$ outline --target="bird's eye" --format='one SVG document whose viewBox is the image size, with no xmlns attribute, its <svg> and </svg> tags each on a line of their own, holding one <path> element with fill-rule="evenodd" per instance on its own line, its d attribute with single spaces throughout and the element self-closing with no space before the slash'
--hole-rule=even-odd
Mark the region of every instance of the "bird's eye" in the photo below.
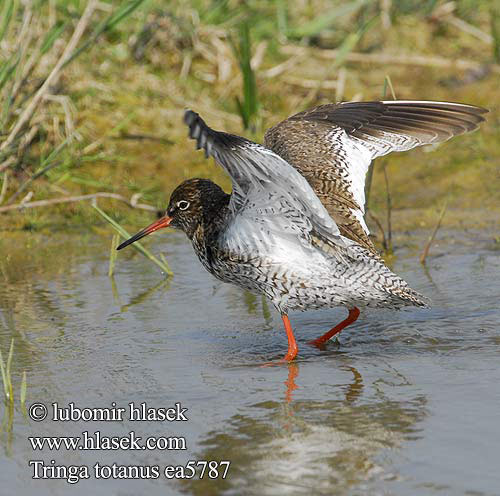
<svg viewBox="0 0 500 496">
<path fill-rule="evenodd" d="M 182 200 L 177 203 L 177 207 L 181 210 L 187 210 L 185 209 L 189 208 L 190 203 L 188 201 Z"/>
</svg>

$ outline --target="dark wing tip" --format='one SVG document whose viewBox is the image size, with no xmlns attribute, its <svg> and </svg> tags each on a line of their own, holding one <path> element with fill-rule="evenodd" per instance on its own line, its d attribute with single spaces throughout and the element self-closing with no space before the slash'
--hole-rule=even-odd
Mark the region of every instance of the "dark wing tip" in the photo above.
<svg viewBox="0 0 500 496">
<path fill-rule="evenodd" d="M 478 114 L 488 113 L 490 111 L 484 107 L 458 102 L 437 101 L 429 100 L 384 100 L 379 103 L 391 106 L 395 106 L 404 105 L 409 107 L 413 106 L 425 108 L 425 107 L 437 109 L 439 108 Z"/>
<path fill-rule="evenodd" d="M 212 140 L 211 134 L 214 131 L 210 129 L 202 118 L 194 111 L 187 109 L 184 114 L 184 123 L 189 127 L 189 137 L 196 140 L 196 145 L 197 149 L 203 148 L 205 153 L 205 158 L 209 156 L 212 146 Z"/>
<path fill-rule="evenodd" d="M 431 124 L 448 127 L 453 136 L 477 129 L 482 122 L 487 120 L 482 116 L 490 111 L 482 107 L 467 104 L 451 102 L 425 101 L 382 101 L 387 110 L 386 115 L 392 115 L 402 117 L 406 114 L 408 118 L 421 120 L 421 125 L 424 120 Z"/>
<path fill-rule="evenodd" d="M 184 123 L 189 127 L 189 137 L 196 140 L 197 149 L 204 148 L 206 158 L 210 155 L 214 156 L 218 153 L 217 149 L 232 147 L 239 147 L 244 146 L 250 142 L 242 137 L 215 130 L 209 127 L 201 117 L 194 111 L 187 109 L 184 114 Z"/>
<path fill-rule="evenodd" d="M 186 109 L 184 113 L 184 122 L 190 129 L 190 131 L 192 126 L 195 122 L 195 121 L 199 119 L 199 120 L 203 121 L 197 113 L 189 109 Z"/>
</svg>

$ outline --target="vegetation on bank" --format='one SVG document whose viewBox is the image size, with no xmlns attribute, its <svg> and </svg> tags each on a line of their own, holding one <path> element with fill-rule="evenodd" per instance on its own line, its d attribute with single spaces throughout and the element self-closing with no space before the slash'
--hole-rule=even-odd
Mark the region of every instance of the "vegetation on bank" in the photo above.
<svg viewBox="0 0 500 496">
<path fill-rule="evenodd" d="M 182 123 L 182 112 L 187 106 L 201 113 L 212 126 L 260 140 L 265 129 L 288 115 L 308 107 L 339 100 L 381 99 L 390 80 L 398 98 L 461 101 L 489 107 L 488 121 L 480 131 L 440 146 L 389 157 L 376 163 L 369 206 L 385 227 L 387 200 L 384 169 L 389 179 L 395 228 L 433 227 L 446 197 L 449 211 L 498 210 L 500 197 L 498 104 L 499 50 L 499 13 L 490 1 L 424 1 L 356 0 L 347 2 L 319 0 L 293 2 L 275 1 L 198 0 L 184 1 L 135 0 L 123 2 L 67 1 L 21 3 L 16 0 L 1 0 L 0 9 L 0 230 L 51 230 L 103 224 L 88 200 L 96 195 L 100 206 L 117 220 L 139 227 L 149 222 L 154 211 L 164 208 L 170 191 L 183 179 L 196 175 L 212 178 L 228 189 L 230 185 L 224 174 L 193 149 Z M 25 207 L 44 201 L 39 207 L 20 210 L 15 206 L 23 202 Z M 54 201 L 70 198 L 80 201 L 58 203 Z M 444 222 L 458 217 L 447 213 Z"/>
</svg>

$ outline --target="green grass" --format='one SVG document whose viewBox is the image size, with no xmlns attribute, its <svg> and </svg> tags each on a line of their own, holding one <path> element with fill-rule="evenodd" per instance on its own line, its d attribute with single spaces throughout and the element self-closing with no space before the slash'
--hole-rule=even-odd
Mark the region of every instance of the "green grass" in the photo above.
<svg viewBox="0 0 500 496">
<path fill-rule="evenodd" d="M 239 42 L 238 46 L 235 50 L 238 58 L 243 80 L 243 87 L 242 98 L 236 97 L 236 101 L 239 114 L 242 119 L 244 128 L 255 132 L 258 118 L 259 104 L 255 74 L 251 65 L 251 45 L 250 28 L 248 22 L 244 22 L 240 28 L 239 33 Z"/>
<path fill-rule="evenodd" d="M 146 192 L 142 200 L 159 208 L 165 205 L 169 192 L 181 181 L 192 176 L 208 177 L 227 187 L 229 183 L 222 172 L 196 153 L 188 143 L 182 121 L 182 111 L 188 106 L 201 113 L 213 127 L 260 140 L 264 129 L 299 110 L 335 100 L 335 90 L 323 89 L 322 82 L 334 82 L 341 67 L 346 76 L 343 100 L 389 97 L 394 85 L 400 98 L 448 99 L 480 104 L 494 108 L 481 132 L 466 137 L 454 153 L 454 164 L 443 166 L 447 153 L 404 155 L 412 181 L 417 181 L 429 162 L 438 164 L 426 173 L 432 175 L 433 196 L 426 196 L 431 188 L 422 188 L 426 206 L 439 203 L 439 189 L 445 189 L 459 167 L 468 168 L 472 180 L 464 184 L 467 204 L 479 206 L 486 201 L 493 203 L 483 192 L 477 160 L 469 160 L 469 147 L 495 160 L 498 153 L 498 125 L 494 119 L 498 73 L 492 72 L 482 79 L 449 88 L 441 81 L 452 76 L 461 79 L 466 71 L 395 65 L 360 64 L 348 61 L 353 52 L 371 55 L 384 52 L 471 60 L 487 66 L 499 58 L 498 14 L 487 1 L 457 0 L 454 14 L 491 35 L 495 41 L 489 46 L 443 22 L 430 19 L 437 5 L 435 1 L 417 2 L 406 0 L 391 3 L 389 28 L 384 30 L 380 19 L 380 2 L 369 0 L 348 2 L 320 0 L 295 4 L 281 0 L 239 2 L 235 0 L 108 1 L 109 10 L 97 10 L 52 92 L 69 97 L 73 130 L 66 129 L 67 114 L 60 101 L 42 101 L 30 121 L 8 149 L 0 152 L 0 184 L 5 170 L 10 172 L 4 202 L 18 202 L 31 191 L 35 200 L 107 190 L 129 196 L 136 192 Z M 58 59 L 87 3 L 55 0 L 51 19 L 48 2 L 33 3 L 32 38 L 24 37 L 26 47 L 18 42 L 25 11 L 24 3 L 14 0 L 0 0 L 0 36 L 7 49 L 0 52 L 0 147 Z M 66 205 L 30 213 L 11 213 L 0 216 L 0 229 L 18 229 L 28 225 L 38 229 L 86 227 L 96 221 L 85 205 Z M 408 190 L 401 167 L 389 167 L 391 188 L 395 203 Z M 293 51 L 307 47 L 310 53 L 270 78 L 265 73 L 294 58 Z M 113 204 L 118 219 L 140 221 L 141 213 Z M 370 202 L 379 207 L 375 196 L 385 198 L 383 177 L 373 185 Z M 159 138 L 147 141 L 123 138 L 142 134 Z M 251 59 L 264 46 L 260 63 L 252 68 Z M 336 59 L 324 59 L 324 49 L 336 49 Z M 419 206 L 417 199 L 404 206 Z M 388 163 L 401 162 L 391 156 Z M 228 64 L 225 76 L 221 64 Z M 24 77 L 31 63 L 30 77 Z M 13 161 L 3 170 L 6 159 Z"/>
<path fill-rule="evenodd" d="M 355 0 L 350 2 L 340 4 L 340 5 L 329 8 L 326 12 L 322 12 L 309 21 L 290 29 L 286 33 L 289 38 L 301 40 L 304 38 L 310 38 L 318 36 L 324 31 L 336 24 L 347 15 L 356 13 L 361 7 L 370 3 L 369 0 Z"/>
<path fill-rule="evenodd" d="M 55 75 L 54 84 L 60 79 L 65 68 L 86 51 L 99 46 L 99 38 L 110 34 L 142 4 L 144 0 L 134 0 L 121 3 L 92 29 L 99 11 L 88 17 L 88 25 L 81 24 L 82 28 L 86 28 L 72 53 L 65 59 L 58 74 L 55 69 L 62 61 L 61 49 L 82 21 L 77 17 L 75 21 L 69 13 L 62 14 L 58 8 L 53 26 L 49 21 L 49 7 L 44 3 L 35 3 L 32 9 L 14 0 L 0 1 L 0 37 L 6 48 L 0 56 L 0 170 L 7 168 L 16 171 L 22 170 L 26 177 L 6 202 L 11 203 L 35 181 L 60 163 L 59 154 L 74 137 L 67 129 L 56 129 L 54 120 L 59 112 L 47 97 L 55 91 L 50 87 L 42 93 L 44 86 L 51 74 Z M 66 2 L 57 2 L 56 7 L 68 7 Z M 66 126 L 72 118 L 66 112 Z M 60 139 L 60 133 L 67 135 Z"/>
<path fill-rule="evenodd" d="M 135 243 L 131 245 L 134 249 L 138 251 L 148 259 L 155 264 L 168 276 L 172 276 L 174 274 L 169 267 L 167 262 L 163 256 L 161 260 L 156 257 L 139 242 L 135 242 Z M 125 240 L 132 236 L 117 222 L 110 217 L 96 205 L 92 204 L 93 208 L 106 220 L 121 237 Z"/>
<path fill-rule="evenodd" d="M 117 246 L 118 248 L 120 238 L 118 234 L 114 234 L 112 238 L 111 246 L 110 251 L 110 256 L 108 274 L 109 277 L 113 277 L 114 273 L 114 269 L 117 257 L 118 252 L 117 251 Z"/>
<path fill-rule="evenodd" d="M 0 348 L 0 370 L 2 379 L 4 394 L 4 400 L 8 405 L 13 406 L 14 402 L 14 389 L 12 379 L 12 365 L 14 353 L 14 339 L 12 337 L 6 363 L 4 359 Z M 25 407 L 27 384 L 26 373 L 24 370 L 22 377 L 20 392 L 20 398 L 21 408 Z"/>
<path fill-rule="evenodd" d="M 2 353 L 0 348 L 0 368 L 2 379 L 4 391 L 4 395 L 5 401 L 12 403 L 14 401 L 13 388 L 11 374 L 11 369 L 12 359 L 14 347 L 14 339 L 12 339 L 11 342 L 7 360 L 5 364 Z"/>
</svg>

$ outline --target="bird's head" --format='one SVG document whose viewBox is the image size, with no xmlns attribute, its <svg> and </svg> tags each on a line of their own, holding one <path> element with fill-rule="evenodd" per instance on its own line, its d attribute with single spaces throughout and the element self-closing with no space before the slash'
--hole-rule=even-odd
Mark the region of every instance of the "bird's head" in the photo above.
<svg viewBox="0 0 500 496">
<path fill-rule="evenodd" d="M 177 228 L 183 230 L 191 240 L 199 225 L 213 215 L 214 211 L 221 202 L 221 198 L 230 197 L 220 187 L 211 181 L 206 179 L 193 178 L 185 181 L 178 186 L 172 193 L 165 215 L 124 242 L 117 249 L 119 250 L 152 233 L 162 228 L 171 227 Z"/>
</svg>

